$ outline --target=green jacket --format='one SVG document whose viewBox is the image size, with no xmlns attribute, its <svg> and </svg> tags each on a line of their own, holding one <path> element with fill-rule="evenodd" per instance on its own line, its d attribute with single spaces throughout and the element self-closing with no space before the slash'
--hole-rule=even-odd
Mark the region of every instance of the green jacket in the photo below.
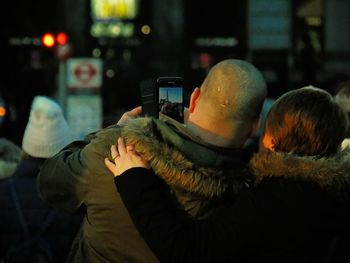
<svg viewBox="0 0 350 263">
<path fill-rule="evenodd" d="M 83 141 L 76 141 L 66 147 L 56 155 L 45 162 L 38 177 L 38 185 L 41 196 L 49 204 L 72 212 L 84 204 L 86 208 L 86 215 L 80 232 L 76 239 L 68 262 L 159 262 L 143 240 L 134 226 L 127 212 L 115 187 L 112 173 L 104 166 L 104 158 L 110 156 L 110 146 L 116 143 L 118 137 L 122 136 L 128 144 L 133 144 L 136 151 L 148 160 L 155 173 L 168 183 L 180 203 L 192 216 L 203 217 L 226 202 L 224 193 L 238 191 L 249 184 L 251 177 L 245 162 L 238 158 L 240 151 L 221 148 L 206 144 L 197 137 L 187 131 L 185 126 L 174 121 L 168 120 L 163 121 L 149 118 L 137 118 L 129 121 L 123 126 L 113 125 L 90 135 Z"/>
</svg>

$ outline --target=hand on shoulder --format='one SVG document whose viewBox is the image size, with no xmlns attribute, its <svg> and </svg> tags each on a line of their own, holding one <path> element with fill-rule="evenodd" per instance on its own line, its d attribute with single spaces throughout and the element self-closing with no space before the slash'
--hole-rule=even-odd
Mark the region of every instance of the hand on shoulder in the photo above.
<svg viewBox="0 0 350 263">
<path fill-rule="evenodd" d="M 112 173 L 115 177 L 120 175 L 127 170 L 133 168 L 137 167 L 141 167 L 149 169 L 150 167 L 147 161 L 142 158 L 136 151 L 135 153 L 134 147 L 131 145 L 126 146 L 125 142 L 123 138 L 118 138 L 117 145 L 111 145 L 111 151 L 112 161 L 106 157 L 104 161 L 106 166 Z"/>
</svg>

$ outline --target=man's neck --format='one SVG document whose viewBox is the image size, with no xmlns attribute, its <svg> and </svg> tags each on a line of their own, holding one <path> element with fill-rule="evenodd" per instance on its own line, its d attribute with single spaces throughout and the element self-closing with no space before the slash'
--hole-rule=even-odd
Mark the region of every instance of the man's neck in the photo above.
<svg viewBox="0 0 350 263">
<path fill-rule="evenodd" d="M 185 125 L 188 130 L 193 134 L 200 137 L 205 142 L 216 146 L 230 148 L 240 148 L 242 147 L 242 143 L 240 141 L 236 141 L 234 137 L 225 137 L 222 133 L 222 129 L 220 135 L 219 132 L 215 132 L 215 130 L 209 130 L 194 123 L 190 121 L 188 121 Z M 219 129 L 222 127 L 216 127 Z"/>
</svg>

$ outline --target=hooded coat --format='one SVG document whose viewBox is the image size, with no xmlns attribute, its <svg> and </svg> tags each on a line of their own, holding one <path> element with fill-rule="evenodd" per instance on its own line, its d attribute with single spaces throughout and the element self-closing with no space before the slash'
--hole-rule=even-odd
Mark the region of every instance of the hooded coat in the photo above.
<svg viewBox="0 0 350 263">
<path fill-rule="evenodd" d="M 128 144 L 133 144 L 137 152 L 149 162 L 156 175 L 163 179 L 170 187 L 173 197 L 176 197 L 182 207 L 192 216 L 199 218 L 205 218 L 210 212 L 229 201 L 224 193 L 237 193 L 251 182 L 252 178 L 241 151 L 216 147 L 205 143 L 199 138 L 187 131 L 186 127 L 170 119 L 163 121 L 151 118 L 137 118 L 128 121 L 124 126 L 113 125 L 90 135 L 83 141 L 76 141 L 66 147 L 54 157 L 47 160 L 42 167 L 38 179 L 39 190 L 43 199 L 51 205 L 72 211 L 83 205 L 87 208 L 82 230 L 76 239 L 68 262 L 159 262 L 145 243 L 134 226 L 113 182 L 114 177 L 104 164 L 104 158 L 110 156 L 110 145 L 115 144 L 119 136 L 124 138 Z"/>
<path fill-rule="evenodd" d="M 255 186 L 241 191 L 236 200 L 210 217 L 201 221 L 194 220 L 178 209 L 166 194 L 167 187 L 148 170 L 134 167 L 115 179 L 119 192 L 137 227 L 147 243 L 162 262 L 273 262 L 333 263 L 350 262 L 350 191 L 349 187 L 350 177 L 349 151 L 343 151 L 338 155 L 326 158 L 317 158 L 313 156 L 297 156 L 289 153 L 269 152 L 261 152 L 253 156 L 249 164 L 256 177 Z"/>
</svg>

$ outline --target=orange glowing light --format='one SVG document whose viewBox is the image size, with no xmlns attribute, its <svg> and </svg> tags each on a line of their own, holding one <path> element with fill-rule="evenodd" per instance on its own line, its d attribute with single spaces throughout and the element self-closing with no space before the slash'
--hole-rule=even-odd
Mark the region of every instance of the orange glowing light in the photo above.
<svg viewBox="0 0 350 263">
<path fill-rule="evenodd" d="M 61 32 L 62 33 L 58 33 L 56 37 L 56 40 L 59 45 L 64 45 L 66 44 L 68 40 L 68 36 L 65 33 Z"/>
<path fill-rule="evenodd" d="M 6 108 L 4 107 L 0 107 L 0 117 L 4 117 L 6 114 Z"/>
</svg>

